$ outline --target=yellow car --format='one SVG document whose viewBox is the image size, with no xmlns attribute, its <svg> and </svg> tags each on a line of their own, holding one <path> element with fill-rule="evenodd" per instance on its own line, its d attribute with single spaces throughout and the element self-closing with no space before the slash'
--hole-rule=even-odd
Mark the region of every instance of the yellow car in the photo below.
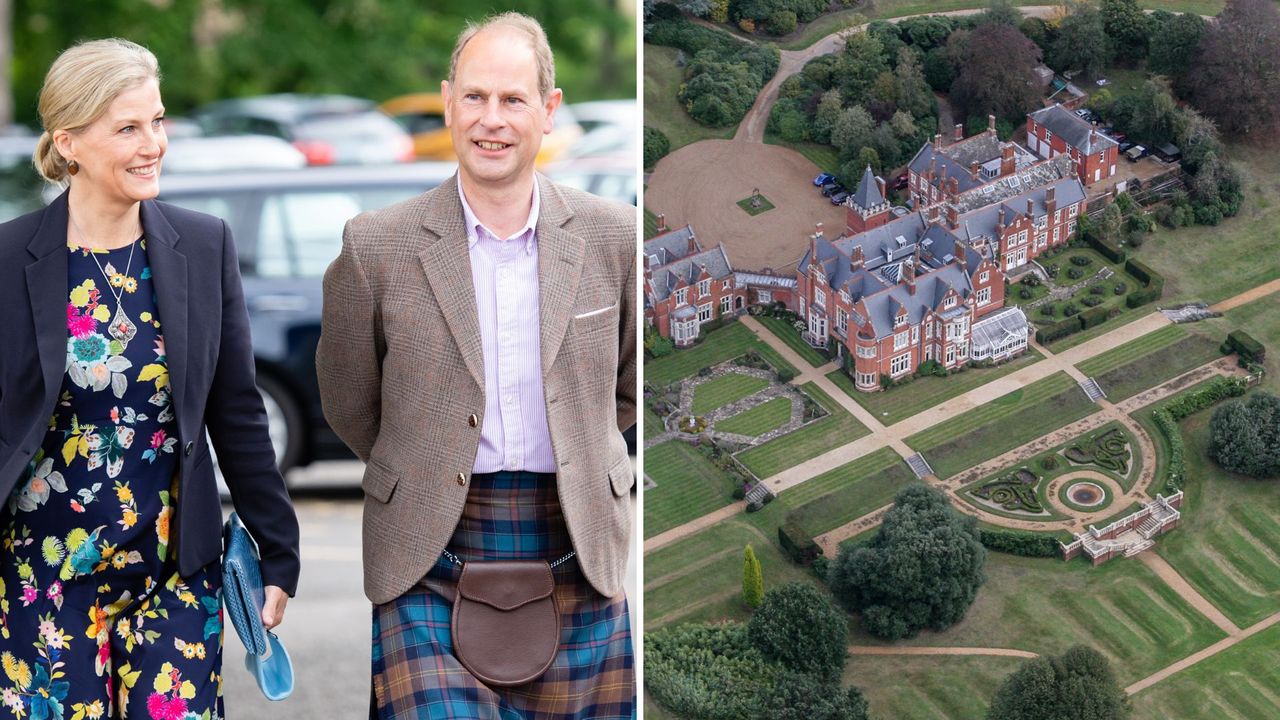
<svg viewBox="0 0 1280 720">
<path fill-rule="evenodd" d="M 390 116 L 412 136 L 415 154 L 418 159 L 451 161 L 456 159 L 449 131 L 444 122 L 445 100 L 439 93 L 418 93 L 401 96 L 387 101 L 378 106 L 384 113 Z M 536 160 L 539 167 L 555 160 L 578 140 L 583 133 L 576 120 L 563 104 L 556 111 L 553 131 L 544 138 Z"/>
</svg>

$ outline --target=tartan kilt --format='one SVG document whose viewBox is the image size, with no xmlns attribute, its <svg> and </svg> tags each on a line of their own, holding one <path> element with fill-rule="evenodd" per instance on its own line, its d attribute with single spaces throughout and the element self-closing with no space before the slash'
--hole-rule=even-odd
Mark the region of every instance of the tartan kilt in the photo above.
<svg viewBox="0 0 1280 720">
<path fill-rule="evenodd" d="M 489 687 L 470 673 L 454 656 L 450 627 L 454 591 L 462 570 L 442 556 L 419 584 L 395 600 L 373 607 L 372 690 L 370 717 L 382 720 L 523 720 L 530 717 L 542 720 L 628 720 L 635 717 L 635 682 L 629 612 L 624 595 L 606 599 L 592 588 L 572 559 L 553 569 L 556 601 L 561 613 L 560 646 L 552 666 L 537 680 L 516 688 Z M 447 548 L 463 560 L 556 560 L 573 549 L 559 504 L 554 475 L 523 472 L 474 474 L 463 514 Z"/>
</svg>

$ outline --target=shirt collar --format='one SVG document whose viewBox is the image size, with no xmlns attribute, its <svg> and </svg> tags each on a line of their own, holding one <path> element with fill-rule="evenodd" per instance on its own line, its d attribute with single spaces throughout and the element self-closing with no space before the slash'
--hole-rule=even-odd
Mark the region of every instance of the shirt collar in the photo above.
<svg viewBox="0 0 1280 720">
<path fill-rule="evenodd" d="M 539 184 L 535 176 L 532 194 L 532 200 L 529 214 L 525 225 L 519 230 L 506 239 L 513 240 L 523 236 L 525 240 L 525 250 L 527 254 L 532 254 L 535 246 L 536 228 L 540 211 L 540 195 Z M 469 249 L 473 248 L 480 238 L 479 231 L 482 230 L 490 237 L 497 239 L 497 235 L 488 229 L 476 216 L 467 201 L 459 175 L 457 179 L 457 187 L 463 210 Z"/>
</svg>

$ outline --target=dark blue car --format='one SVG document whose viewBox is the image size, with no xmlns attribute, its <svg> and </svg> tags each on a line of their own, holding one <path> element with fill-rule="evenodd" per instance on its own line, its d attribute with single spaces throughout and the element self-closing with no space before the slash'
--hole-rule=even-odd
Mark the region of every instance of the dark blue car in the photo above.
<svg viewBox="0 0 1280 720">
<path fill-rule="evenodd" d="M 820 187 L 836 180 L 836 176 L 830 173 L 823 172 L 821 173 L 813 179 L 813 186 Z"/>
</svg>

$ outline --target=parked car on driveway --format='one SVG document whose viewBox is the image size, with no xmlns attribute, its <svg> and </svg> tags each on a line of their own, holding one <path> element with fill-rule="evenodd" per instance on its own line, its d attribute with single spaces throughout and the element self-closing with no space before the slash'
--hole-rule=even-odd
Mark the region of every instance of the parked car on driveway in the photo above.
<svg viewBox="0 0 1280 720">
<path fill-rule="evenodd" d="M 228 223 L 236 242 L 250 320 L 258 382 L 270 419 L 270 432 L 282 470 L 317 460 L 349 457 L 349 452 L 323 419 L 314 364 L 320 329 L 323 272 L 340 251 L 342 230 L 347 220 L 360 212 L 380 208 L 418 194 L 441 183 L 455 171 L 452 164 L 416 163 L 373 168 L 322 168 L 165 176 L 161 181 L 161 200 L 221 217 Z"/>
<path fill-rule="evenodd" d="M 377 110 L 371 100 L 338 95 L 279 94 L 221 101 L 204 106 L 195 115 L 207 135 L 267 135 L 283 138 L 303 153 L 311 165 L 387 164 L 414 160 L 413 141 L 393 120 Z"/>
<path fill-rule="evenodd" d="M 830 200 L 833 205 L 840 205 L 849 197 L 849 193 L 845 191 L 841 191 L 836 193 L 830 197 Z"/>
<path fill-rule="evenodd" d="M 1147 149 L 1141 145 L 1134 145 L 1124 153 L 1130 162 L 1136 162 L 1141 158 L 1149 154 Z"/>
<path fill-rule="evenodd" d="M 904 173 L 896 178 L 892 186 L 894 190 L 903 190 L 907 188 L 909 183 L 909 178 L 907 173 Z"/>
<path fill-rule="evenodd" d="M 844 187 L 838 183 L 832 182 L 823 186 L 822 193 L 825 197 L 830 197 L 837 193 L 846 191 Z"/>
<path fill-rule="evenodd" d="M 822 172 L 813 179 L 813 185 L 819 187 L 825 186 L 835 181 L 836 176 L 830 173 Z"/>
</svg>

